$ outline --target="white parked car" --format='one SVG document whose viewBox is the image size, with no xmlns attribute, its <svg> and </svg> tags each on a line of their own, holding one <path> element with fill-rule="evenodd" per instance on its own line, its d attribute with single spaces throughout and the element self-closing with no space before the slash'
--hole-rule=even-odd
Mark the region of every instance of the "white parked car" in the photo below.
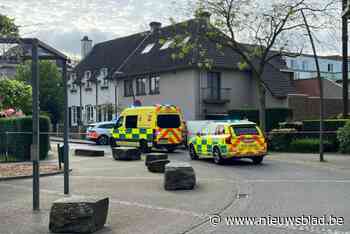
<svg viewBox="0 0 350 234">
<path fill-rule="evenodd" d="M 115 122 L 98 122 L 100 123 L 89 124 L 86 133 L 86 137 L 88 140 L 96 142 L 96 144 L 101 145 L 108 145 L 110 141 L 111 134 L 111 130 L 112 130 L 115 124 Z"/>
</svg>

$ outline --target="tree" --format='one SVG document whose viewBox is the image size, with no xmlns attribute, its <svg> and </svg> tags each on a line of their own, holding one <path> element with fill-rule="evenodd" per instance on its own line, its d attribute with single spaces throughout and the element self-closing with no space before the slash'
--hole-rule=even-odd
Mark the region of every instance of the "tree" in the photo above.
<svg viewBox="0 0 350 234">
<path fill-rule="evenodd" d="M 40 108 L 42 112 L 48 113 L 51 120 L 53 124 L 57 124 L 62 119 L 64 110 L 64 89 L 62 77 L 58 68 L 56 64 L 50 61 L 39 61 L 39 78 L 40 80 L 39 85 L 40 97 L 39 95 L 40 104 Z M 31 62 L 28 62 L 23 65 L 18 66 L 15 78 L 18 80 L 23 81 L 30 83 L 31 81 Z"/>
<path fill-rule="evenodd" d="M 15 20 L 10 18 L 5 15 L 0 14 L 0 37 L 18 37 L 19 35 L 19 30 L 17 25 L 15 25 L 14 21 Z"/>
<path fill-rule="evenodd" d="M 5 109 L 9 108 L 13 108 L 17 110 L 21 110 L 26 114 L 30 114 L 31 110 L 32 90 L 30 85 L 28 85 L 24 82 L 8 79 L 1 79 L 0 82 L 0 110 L 1 108 Z"/>
<path fill-rule="evenodd" d="M 268 66 L 274 66 L 273 61 L 278 57 L 289 55 L 293 52 L 298 52 L 302 51 L 304 43 L 303 44 L 304 33 L 299 33 L 304 26 L 304 22 L 299 12 L 304 9 L 309 9 L 313 12 L 325 12 L 333 1 L 329 0 L 331 3 L 301 0 L 272 0 L 268 2 L 256 0 L 199 0 L 199 4 L 196 13 L 198 15 L 209 13 L 213 16 L 214 20 L 213 24 L 208 26 L 209 28 L 206 33 L 206 37 L 217 44 L 217 49 L 228 48 L 239 55 L 241 59 L 238 65 L 239 69 L 250 71 L 253 79 L 257 82 L 258 86 L 259 119 L 262 129 L 265 130 L 266 124 L 266 93 L 268 87 L 262 78 L 265 71 Z M 195 42 L 193 46 L 199 50 L 199 55 L 205 56 L 206 51 L 201 49 L 201 45 Z M 325 20 L 321 20 L 310 27 L 319 27 Z M 210 61 L 203 61 L 210 66 Z M 315 14 L 309 15 L 314 18 Z"/>
</svg>

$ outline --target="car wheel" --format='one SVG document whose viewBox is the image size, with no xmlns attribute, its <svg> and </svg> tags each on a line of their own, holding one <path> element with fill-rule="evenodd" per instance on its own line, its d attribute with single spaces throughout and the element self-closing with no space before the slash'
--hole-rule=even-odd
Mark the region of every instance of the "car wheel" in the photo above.
<svg viewBox="0 0 350 234">
<path fill-rule="evenodd" d="M 175 148 L 173 147 L 168 147 L 166 148 L 169 153 L 173 153 L 175 150 Z"/>
<path fill-rule="evenodd" d="M 263 160 L 263 157 L 261 156 L 256 157 L 252 158 L 254 164 L 261 164 Z"/>
<path fill-rule="evenodd" d="M 113 149 L 113 147 L 117 147 L 117 145 L 115 139 L 112 137 L 111 136 L 109 140 L 109 144 Z"/>
<path fill-rule="evenodd" d="M 109 140 L 108 136 L 103 135 L 101 136 L 100 136 L 97 142 L 98 145 L 108 145 L 109 141 Z"/>
<path fill-rule="evenodd" d="M 150 152 L 150 148 L 148 146 L 147 141 L 143 140 L 141 140 L 139 144 L 140 144 L 139 148 L 142 153 L 148 153 Z"/>
<path fill-rule="evenodd" d="M 189 147 L 189 154 L 191 159 L 194 160 L 198 160 L 199 157 L 198 156 L 195 151 L 195 149 L 192 143 Z"/>
<path fill-rule="evenodd" d="M 213 158 L 215 163 L 220 165 L 223 164 L 223 159 L 221 155 L 221 153 L 218 147 L 214 147 L 213 152 Z"/>
</svg>

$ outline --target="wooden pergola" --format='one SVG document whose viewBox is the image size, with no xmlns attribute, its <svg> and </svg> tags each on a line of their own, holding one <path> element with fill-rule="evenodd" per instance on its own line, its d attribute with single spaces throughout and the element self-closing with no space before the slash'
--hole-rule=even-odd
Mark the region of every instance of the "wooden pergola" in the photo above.
<svg viewBox="0 0 350 234">
<path fill-rule="evenodd" d="M 68 108 L 67 79 L 67 64 L 69 61 L 68 57 L 62 53 L 36 38 L 16 38 L 0 37 L 0 44 L 17 44 L 23 48 L 23 53 L 21 54 L 21 58 L 32 61 L 32 77 L 31 81 L 32 89 L 32 109 L 33 113 L 32 116 L 33 120 L 32 125 L 33 126 L 32 133 L 31 158 L 33 165 L 33 210 L 39 210 L 40 206 L 40 186 L 39 180 L 40 176 L 39 171 L 39 160 L 40 138 L 39 117 L 40 113 L 39 98 L 39 84 L 40 80 L 39 75 L 39 69 L 38 64 L 39 60 L 54 60 L 62 62 L 62 75 L 64 83 L 64 136 L 64 194 L 69 194 L 69 151 L 68 138 L 69 126 L 68 121 L 69 117 Z"/>
</svg>

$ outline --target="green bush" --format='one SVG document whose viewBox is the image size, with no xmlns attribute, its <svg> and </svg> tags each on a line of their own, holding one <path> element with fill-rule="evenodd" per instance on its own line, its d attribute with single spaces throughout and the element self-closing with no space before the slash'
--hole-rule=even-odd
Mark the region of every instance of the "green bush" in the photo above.
<svg viewBox="0 0 350 234">
<path fill-rule="evenodd" d="M 287 108 L 268 108 L 270 109 L 266 109 L 266 131 L 268 132 L 273 129 L 278 128 L 280 122 L 284 122 L 292 117 L 292 110 Z M 228 112 L 230 119 L 242 119 L 246 118 L 251 121 L 255 122 L 259 124 L 259 111 L 256 109 L 235 109 L 237 110 L 232 110 L 228 111 Z"/>
<path fill-rule="evenodd" d="M 273 151 L 287 151 L 291 142 L 296 136 L 297 135 L 295 135 L 297 131 L 294 129 L 274 129 L 269 133 L 268 140 L 268 148 Z"/>
<path fill-rule="evenodd" d="M 324 121 L 324 131 L 336 131 L 340 128 L 344 126 L 349 120 L 345 119 L 328 119 Z M 305 120 L 301 122 L 303 122 L 303 126 L 302 131 L 319 131 L 320 129 L 320 121 L 318 120 Z"/>
<path fill-rule="evenodd" d="M 350 153 L 350 122 L 346 122 L 348 123 L 343 127 L 339 129 L 338 128 L 337 134 L 337 138 L 339 142 L 339 151 L 343 153 Z"/>
<path fill-rule="evenodd" d="M 309 153 L 315 153 L 319 152 L 319 146 L 320 142 L 319 139 L 315 138 L 306 138 L 302 139 L 294 139 L 290 144 L 288 152 Z M 332 147 L 332 145 L 330 141 L 324 140 L 323 142 L 324 147 L 324 151 L 331 151 Z"/>
<path fill-rule="evenodd" d="M 32 143 L 32 119 L 31 115 L 26 117 L 14 118 L 6 118 L 0 119 L 0 154 L 4 155 L 7 151 L 9 156 L 10 155 L 16 158 L 16 161 L 26 161 L 30 160 L 30 147 Z M 40 134 L 40 159 L 44 159 L 47 157 L 49 149 L 49 136 L 46 134 Z M 51 127 L 49 118 L 45 117 L 40 117 L 40 132 L 49 132 Z M 10 133 L 6 135 L 6 132 L 13 132 L 17 134 Z"/>
</svg>

